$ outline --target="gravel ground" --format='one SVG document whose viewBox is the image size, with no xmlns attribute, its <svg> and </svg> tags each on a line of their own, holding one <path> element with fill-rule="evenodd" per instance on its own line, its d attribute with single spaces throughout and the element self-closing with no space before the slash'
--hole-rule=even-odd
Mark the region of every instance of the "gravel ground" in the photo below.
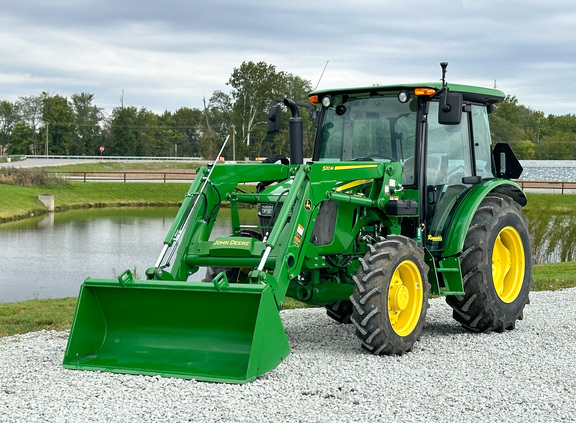
<svg viewBox="0 0 576 423">
<path fill-rule="evenodd" d="M 536 292 L 531 294 L 531 304 L 526 307 L 524 320 L 519 322 L 516 330 L 507 333 L 470 334 L 452 320 L 450 309 L 441 298 L 432 300 L 423 336 L 413 352 L 400 357 L 376 357 L 362 351 L 350 325 L 340 325 L 329 319 L 321 308 L 283 311 L 282 316 L 293 352 L 277 369 L 246 385 L 227 385 L 166 378 L 66 370 L 61 365 L 68 332 L 43 331 L 0 339 L 0 422 L 266 422 L 279 421 L 302 422 L 477 422 L 490 421 L 513 422 L 543 422 L 576 421 L 576 375 L 574 371 L 576 292 L 575 288 L 556 292 Z"/>
</svg>

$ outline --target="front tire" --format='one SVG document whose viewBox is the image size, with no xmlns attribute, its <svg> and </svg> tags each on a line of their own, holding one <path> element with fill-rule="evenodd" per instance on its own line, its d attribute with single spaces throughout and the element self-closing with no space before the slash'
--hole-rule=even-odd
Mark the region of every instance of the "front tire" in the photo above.
<svg viewBox="0 0 576 423">
<path fill-rule="evenodd" d="M 229 283 L 234 283 L 238 282 L 239 274 L 239 268 L 221 267 L 207 267 L 205 276 L 201 282 L 209 282 L 213 281 L 216 276 L 221 272 L 225 272 Z"/>
<path fill-rule="evenodd" d="M 350 297 L 353 307 L 351 319 L 356 328 L 356 335 L 361 341 L 364 348 L 377 355 L 399 355 L 412 350 L 414 343 L 420 339 L 428 306 L 428 298 L 430 287 L 427 277 L 428 268 L 424 260 L 424 251 L 412 240 L 404 236 L 390 235 L 383 241 L 370 246 L 369 250 L 363 258 L 359 259 L 360 267 L 353 279 L 355 283 L 354 294 Z"/>
<path fill-rule="evenodd" d="M 529 291 L 532 280 L 530 239 L 528 231 L 528 222 L 519 205 L 509 197 L 498 194 L 489 194 L 483 201 L 474 216 L 465 240 L 461 261 L 465 296 L 447 296 L 446 301 L 453 309 L 453 317 L 467 329 L 476 332 L 494 331 L 499 332 L 514 329 L 516 321 L 522 319 L 525 305 L 529 303 Z"/>
</svg>

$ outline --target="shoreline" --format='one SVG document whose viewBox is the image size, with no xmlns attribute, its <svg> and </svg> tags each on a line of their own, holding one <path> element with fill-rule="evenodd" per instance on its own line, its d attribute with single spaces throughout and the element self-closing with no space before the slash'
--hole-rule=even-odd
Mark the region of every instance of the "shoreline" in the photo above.
<svg viewBox="0 0 576 423">
<path fill-rule="evenodd" d="M 50 212 L 45 209 L 34 209 L 27 213 L 20 215 L 16 215 L 9 217 L 0 218 L 0 224 L 8 223 L 25 220 L 31 218 L 44 216 L 50 213 L 57 213 L 75 210 L 99 208 L 148 207 L 179 207 L 183 203 L 181 202 L 118 202 L 116 203 L 89 203 L 68 205 L 55 207 L 54 212 Z"/>
<path fill-rule="evenodd" d="M 143 182 L 126 184 L 113 182 L 87 182 L 78 183 L 74 182 L 68 185 L 56 187 L 24 187 L 4 184 L 0 184 L 0 224 L 44 215 L 50 213 L 46 207 L 38 200 L 38 195 L 54 195 L 54 213 L 76 209 L 101 208 L 108 207 L 179 206 L 185 197 L 189 184 L 175 183 L 156 184 Z"/>
</svg>

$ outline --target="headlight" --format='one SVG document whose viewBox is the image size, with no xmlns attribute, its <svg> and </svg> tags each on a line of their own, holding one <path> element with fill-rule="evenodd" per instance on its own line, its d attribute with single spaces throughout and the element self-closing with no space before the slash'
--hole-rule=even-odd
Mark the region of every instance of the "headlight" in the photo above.
<svg viewBox="0 0 576 423">
<path fill-rule="evenodd" d="M 327 108 L 331 106 L 332 100 L 330 96 L 326 96 L 322 98 L 322 105 Z"/>
<path fill-rule="evenodd" d="M 408 92 L 405 89 L 398 94 L 398 99 L 401 103 L 405 103 L 409 101 L 410 100 L 410 96 Z"/>
</svg>

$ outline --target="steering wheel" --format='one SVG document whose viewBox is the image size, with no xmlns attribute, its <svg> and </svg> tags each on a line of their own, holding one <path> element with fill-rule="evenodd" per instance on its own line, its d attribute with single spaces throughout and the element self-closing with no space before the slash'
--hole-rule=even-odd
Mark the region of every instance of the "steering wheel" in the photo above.
<svg viewBox="0 0 576 423">
<path fill-rule="evenodd" d="M 459 165 L 447 173 L 446 177 L 450 177 L 451 176 L 460 170 L 464 170 L 465 169 L 463 165 Z"/>
<path fill-rule="evenodd" d="M 362 157 L 358 157 L 351 160 L 356 161 L 374 161 L 374 159 L 378 159 L 385 160 L 391 162 L 395 160 L 389 157 L 377 154 L 370 154 L 370 155 Z"/>
<path fill-rule="evenodd" d="M 371 154 L 366 157 L 373 159 L 381 159 L 386 160 L 390 162 L 396 160 L 390 157 L 379 154 Z"/>
</svg>

